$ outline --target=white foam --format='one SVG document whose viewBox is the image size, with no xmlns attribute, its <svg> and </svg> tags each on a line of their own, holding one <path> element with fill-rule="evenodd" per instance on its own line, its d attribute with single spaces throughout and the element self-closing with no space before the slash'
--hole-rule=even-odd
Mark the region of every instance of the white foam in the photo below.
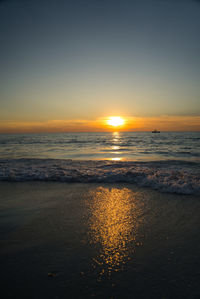
<svg viewBox="0 0 200 299">
<path fill-rule="evenodd" d="M 116 182 L 125 182 L 148 187 L 164 192 L 187 194 L 200 194 L 200 174 L 197 166 L 192 164 L 182 163 L 180 161 L 148 162 L 144 163 L 140 162 L 128 162 L 104 161 L 87 161 L 69 160 L 47 159 L 5 159 L 0 161 L 0 181 L 32 181 L 36 180 L 41 181 L 83 182 L 81 183 L 99 182 L 103 183 Z"/>
</svg>

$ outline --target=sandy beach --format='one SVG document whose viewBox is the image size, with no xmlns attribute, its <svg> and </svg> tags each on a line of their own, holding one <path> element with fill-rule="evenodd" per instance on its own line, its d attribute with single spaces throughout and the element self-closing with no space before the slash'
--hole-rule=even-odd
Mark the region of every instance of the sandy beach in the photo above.
<svg viewBox="0 0 200 299">
<path fill-rule="evenodd" d="M 101 298 L 199 298 L 200 294 L 199 280 L 200 276 L 200 263 L 199 259 L 200 239 L 199 233 L 200 225 L 199 219 L 200 207 L 200 200 L 193 195 L 180 195 L 166 194 L 127 184 L 88 184 L 49 182 L 1 182 L 0 211 L 1 252 L 0 256 L 1 264 L 1 298 L 88 298 L 92 297 Z"/>
</svg>

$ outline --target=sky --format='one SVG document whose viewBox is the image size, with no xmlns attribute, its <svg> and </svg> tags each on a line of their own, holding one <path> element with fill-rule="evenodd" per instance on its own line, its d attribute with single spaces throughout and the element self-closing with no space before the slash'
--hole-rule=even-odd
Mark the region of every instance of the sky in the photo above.
<svg viewBox="0 0 200 299">
<path fill-rule="evenodd" d="M 55 0 L 0 0 L 0 132 L 85 131 L 105 131 L 110 129 L 105 123 L 105 119 L 110 116 L 121 116 L 127 121 L 121 130 L 151 130 L 155 128 L 166 130 L 187 130 L 196 131 L 200 130 L 200 7 L 200 1 L 189 0 Z"/>
</svg>

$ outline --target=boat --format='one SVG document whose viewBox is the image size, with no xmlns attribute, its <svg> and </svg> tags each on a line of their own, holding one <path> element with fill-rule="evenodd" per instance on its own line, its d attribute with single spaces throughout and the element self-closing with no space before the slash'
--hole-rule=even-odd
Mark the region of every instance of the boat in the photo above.
<svg viewBox="0 0 200 299">
<path fill-rule="evenodd" d="M 154 133 L 160 133 L 160 131 L 155 129 L 151 132 Z"/>
</svg>

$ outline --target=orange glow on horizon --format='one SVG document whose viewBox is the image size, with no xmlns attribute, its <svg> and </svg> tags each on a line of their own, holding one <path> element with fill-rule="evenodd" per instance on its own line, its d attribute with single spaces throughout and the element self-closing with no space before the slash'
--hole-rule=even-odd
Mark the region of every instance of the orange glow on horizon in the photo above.
<svg viewBox="0 0 200 299">
<path fill-rule="evenodd" d="M 117 126 L 112 125 L 108 123 L 109 117 L 104 117 L 93 120 L 76 119 L 68 120 L 60 120 L 38 121 L 4 121 L 0 121 L 0 133 L 29 133 L 52 132 L 113 132 L 113 130 L 122 131 L 151 131 L 155 128 L 161 131 L 200 131 L 200 116 L 158 116 L 156 117 L 125 117 L 121 118 L 123 122 L 123 126 L 121 123 Z"/>
</svg>

